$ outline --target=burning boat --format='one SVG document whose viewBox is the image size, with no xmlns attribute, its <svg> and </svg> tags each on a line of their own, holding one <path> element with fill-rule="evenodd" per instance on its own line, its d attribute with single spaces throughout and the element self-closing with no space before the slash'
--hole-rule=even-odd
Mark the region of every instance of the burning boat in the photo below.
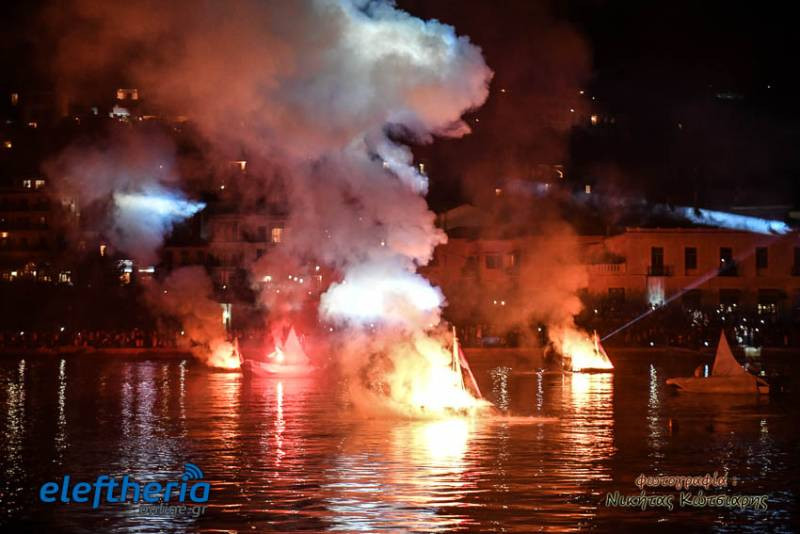
<svg viewBox="0 0 800 534">
<path fill-rule="evenodd" d="M 587 373 L 602 373 L 613 372 L 614 367 L 603 346 L 596 331 L 590 338 L 577 331 L 571 331 L 565 334 L 561 346 L 562 366 L 565 371 Z"/>
<path fill-rule="evenodd" d="M 304 377 L 310 375 L 315 370 L 304 350 L 293 326 L 283 341 L 276 340 L 274 350 L 267 355 L 266 361 L 246 358 L 239 352 L 242 370 L 246 374 L 257 376 Z"/>
<path fill-rule="evenodd" d="M 351 383 L 354 396 L 366 413 L 377 414 L 392 413 L 416 419 L 470 417 L 492 408 L 492 404 L 483 398 L 476 380 L 455 335 L 446 343 L 442 338 L 426 335 L 419 335 L 412 339 L 391 344 L 381 351 L 372 353 L 369 363 L 361 370 L 358 380 Z"/>
<path fill-rule="evenodd" d="M 441 354 L 449 356 L 449 364 L 432 370 L 427 376 L 416 376 L 417 384 L 413 389 L 409 399 L 414 416 L 431 417 L 471 416 L 483 410 L 494 406 L 483 398 L 474 375 L 461 348 L 454 327 L 453 332 L 453 340 L 451 350 L 443 349 Z"/>
<path fill-rule="evenodd" d="M 667 379 L 666 384 L 674 387 L 677 391 L 689 393 L 736 394 L 769 394 L 769 386 L 766 381 L 751 374 L 737 362 L 733 355 L 723 331 L 722 330 L 716 352 L 711 374 L 707 377 L 702 377 L 702 367 L 696 368 L 694 377 L 679 377 Z"/>
</svg>

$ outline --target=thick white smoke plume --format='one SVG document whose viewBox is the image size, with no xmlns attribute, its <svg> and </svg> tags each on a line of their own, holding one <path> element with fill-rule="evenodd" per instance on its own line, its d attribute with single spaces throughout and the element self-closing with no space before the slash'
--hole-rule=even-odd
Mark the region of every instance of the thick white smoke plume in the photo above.
<svg viewBox="0 0 800 534">
<path fill-rule="evenodd" d="M 69 80 L 76 63 L 103 71 L 123 63 L 148 100 L 167 112 L 189 116 L 214 149 L 221 154 L 247 154 L 249 168 L 272 170 L 284 179 L 290 212 L 282 254 L 321 264 L 339 274 L 339 279 L 322 298 L 321 316 L 353 330 L 376 332 L 370 325 L 388 325 L 418 339 L 423 331 L 438 323 L 442 294 L 415 271 L 430 260 L 433 248 L 445 240 L 422 196 L 428 189 L 427 178 L 413 166 L 411 151 L 401 140 L 428 142 L 435 136 L 460 136 L 470 132 L 461 114 L 484 103 L 492 74 L 478 48 L 447 24 L 415 18 L 388 1 L 350 0 L 311 0 L 291 2 L 162 2 L 134 1 L 117 4 L 78 0 L 69 10 L 50 16 L 56 21 L 71 20 L 80 31 L 66 32 L 59 42 L 60 70 Z M 254 281 L 271 274 L 269 254 L 251 268 Z M 255 193 L 265 190 L 265 183 L 254 178 L 250 185 Z M 420 358 L 419 350 L 404 351 L 408 358 Z M 279 307 L 274 293 L 263 300 Z"/>
</svg>

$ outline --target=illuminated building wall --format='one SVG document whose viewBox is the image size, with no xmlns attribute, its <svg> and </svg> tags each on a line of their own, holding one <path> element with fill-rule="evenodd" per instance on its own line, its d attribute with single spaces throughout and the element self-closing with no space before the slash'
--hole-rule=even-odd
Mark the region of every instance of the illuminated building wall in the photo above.
<svg viewBox="0 0 800 534">
<path fill-rule="evenodd" d="M 696 228 L 653 229 L 632 228 L 617 236 L 579 236 L 588 278 L 588 294 L 597 298 L 609 298 L 644 304 L 659 305 L 677 294 L 685 304 L 712 306 L 732 302 L 753 308 L 772 309 L 779 313 L 800 309 L 800 236 L 797 231 L 783 236 L 754 234 L 727 230 Z M 536 262 L 535 251 L 529 251 L 524 237 L 502 240 L 451 238 L 448 243 L 437 248 L 434 261 L 423 271 L 438 285 L 446 287 L 456 281 L 469 288 L 471 283 L 492 287 L 498 295 L 513 295 L 519 276 L 519 261 L 524 257 Z"/>
</svg>

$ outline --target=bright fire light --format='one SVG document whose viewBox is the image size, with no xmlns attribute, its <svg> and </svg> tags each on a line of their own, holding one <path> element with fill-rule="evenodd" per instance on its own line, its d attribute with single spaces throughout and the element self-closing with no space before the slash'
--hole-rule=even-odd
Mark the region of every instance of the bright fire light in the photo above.
<svg viewBox="0 0 800 534">
<path fill-rule="evenodd" d="M 415 336 L 413 343 L 405 343 L 395 346 L 391 354 L 395 368 L 386 376 L 392 403 L 396 409 L 411 417 L 438 418 L 455 415 L 472 415 L 481 409 L 491 406 L 487 401 L 476 398 L 465 388 L 462 376 L 454 370 L 451 365 L 453 354 L 437 340 L 423 333 Z"/>
<path fill-rule="evenodd" d="M 208 365 L 215 368 L 224 369 L 238 369 L 241 365 L 239 355 L 234 345 L 226 341 L 215 343 L 212 348 L 211 355 L 208 360 Z"/>
<path fill-rule="evenodd" d="M 268 355 L 268 358 L 278 363 L 283 363 L 285 359 L 284 353 L 283 352 L 280 347 L 276 346 L 274 351 Z"/>
<path fill-rule="evenodd" d="M 591 338 L 585 333 L 573 328 L 567 328 L 555 334 L 556 346 L 565 359 L 565 367 L 572 371 L 579 372 L 589 370 L 608 370 L 613 369 L 613 365 L 600 343 L 596 332 Z"/>
</svg>

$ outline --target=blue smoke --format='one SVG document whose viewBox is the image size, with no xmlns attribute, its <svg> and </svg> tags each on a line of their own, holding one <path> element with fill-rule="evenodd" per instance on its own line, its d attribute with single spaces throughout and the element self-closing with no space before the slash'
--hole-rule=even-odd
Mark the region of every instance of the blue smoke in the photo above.
<svg viewBox="0 0 800 534">
<path fill-rule="evenodd" d="M 674 213 L 694 223 L 699 224 L 766 235 L 784 235 L 791 232 L 791 228 L 785 222 L 712 210 L 684 207 L 675 207 Z"/>
<path fill-rule="evenodd" d="M 139 261 L 149 263 L 156 259 L 156 252 L 165 237 L 176 224 L 194 215 L 205 207 L 205 203 L 186 199 L 180 192 L 168 190 L 159 185 L 152 185 L 141 191 L 127 192 L 114 191 L 113 196 L 115 211 L 111 230 L 115 237 L 114 242 L 122 249 L 133 255 Z"/>
</svg>

